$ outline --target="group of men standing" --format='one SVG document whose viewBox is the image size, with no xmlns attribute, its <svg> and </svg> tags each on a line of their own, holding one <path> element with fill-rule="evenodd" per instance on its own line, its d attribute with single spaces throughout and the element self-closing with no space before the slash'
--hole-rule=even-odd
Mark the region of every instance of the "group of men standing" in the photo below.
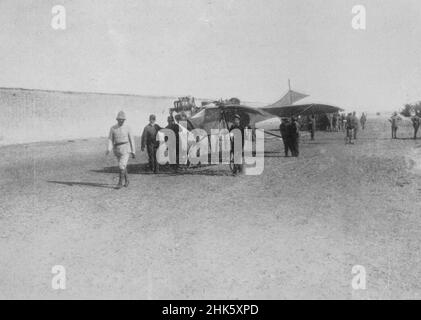
<svg viewBox="0 0 421 320">
<path fill-rule="evenodd" d="M 112 150 L 117 159 L 119 170 L 119 180 L 116 188 L 129 187 L 129 180 L 127 166 L 130 155 L 135 160 L 136 150 L 135 140 L 131 129 L 126 123 L 126 114 L 121 110 L 116 117 L 117 124 L 111 127 L 108 138 L 108 145 L 106 153 L 108 155 Z M 162 128 L 156 123 L 156 115 L 150 115 L 148 124 L 144 127 L 141 138 L 141 151 L 147 151 L 150 170 L 154 173 L 159 173 L 159 164 L 157 158 L 157 151 L 161 143 L 157 138 L 158 133 Z M 294 118 L 288 126 L 288 147 L 294 156 L 298 156 L 298 126 Z M 178 168 L 179 160 L 179 136 L 180 128 L 172 116 L 168 116 L 168 126 L 164 129 L 170 129 L 175 133 L 176 153 L 176 165 Z M 242 136 L 242 144 L 241 153 L 243 152 L 244 142 L 244 133 L 245 127 L 241 125 L 241 116 L 235 115 L 233 124 L 230 128 L 230 133 L 235 129 L 239 129 Z M 234 163 L 233 172 L 235 174 L 242 172 L 243 163 Z M 179 121 L 187 121 L 186 115 L 182 112 Z M 190 130 L 189 123 L 186 123 L 187 129 Z"/>
<path fill-rule="evenodd" d="M 359 122 L 360 122 L 357 116 L 355 111 L 352 113 L 348 113 L 348 114 L 345 120 L 346 138 L 346 144 L 354 144 L 353 139 L 356 140 L 359 127 Z M 362 117 L 363 121 L 362 120 L 361 125 L 365 130 L 365 127 L 366 117 L 364 113 Z"/>
<path fill-rule="evenodd" d="M 108 145 L 106 153 L 108 155 L 112 150 L 117 159 L 119 168 L 119 180 L 116 188 L 119 189 L 129 186 L 129 182 L 127 166 L 130 155 L 135 160 L 136 150 L 135 140 L 130 127 L 126 123 L 126 114 L 121 110 L 116 117 L 117 124 L 110 128 L 108 139 Z M 150 115 L 148 125 L 144 128 L 141 139 L 141 149 L 142 153 L 146 148 L 149 159 L 149 165 L 152 171 L 156 174 L 159 170 L 159 165 L 156 156 L 156 152 L 159 146 L 159 141 L 157 141 L 156 137 L 161 127 L 155 123 L 156 119 L 155 115 Z"/>
<path fill-rule="evenodd" d="M 285 157 L 288 157 L 290 152 L 293 157 L 299 157 L 299 125 L 295 117 L 290 118 L 282 118 L 280 126 L 280 131 L 284 146 Z"/>
<path fill-rule="evenodd" d="M 403 120 L 402 119 L 398 114 L 397 112 L 394 112 L 389 121 L 391 125 L 391 131 L 392 139 L 397 139 L 397 132 L 399 127 L 399 123 Z M 421 124 L 421 112 L 415 112 L 415 114 L 411 117 L 411 121 L 414 129 L 414 132 L 413 139 L 417 139 L 417 134 Z"/>
</svg>

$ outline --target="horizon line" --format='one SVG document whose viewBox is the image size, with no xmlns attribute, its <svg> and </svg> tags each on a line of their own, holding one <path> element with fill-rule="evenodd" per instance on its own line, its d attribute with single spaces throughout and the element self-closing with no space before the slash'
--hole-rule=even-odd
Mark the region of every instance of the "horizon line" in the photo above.
<svg viewBox="0 0 421 320">
<path fill-rule="evenodd" d="M 192 97 L 197 100 L 210 101 L 218 101 L 218 99 L 205 98 L 195 97 L 192 95 L 155 95 L 147 94 L 127 93 L 123 93 L 90 91 L 80 91 L 66 90 L 44 89 L 34 88 L 12 87 L 6 87 L 0 86 L 0 90 L 13 90 L 30 91 L 47 92 L 51 93 L 58 92 L 56 93 L 75 94 L 85 94 L 102 95 L 125 96 L 138 97 L 158 99 L 166 98 L 167 99 L 177 99 L 183 97 Z M 268 102 L 254 101 L 245 101 L 251 103 L 266 103 Z"/>
</svg>

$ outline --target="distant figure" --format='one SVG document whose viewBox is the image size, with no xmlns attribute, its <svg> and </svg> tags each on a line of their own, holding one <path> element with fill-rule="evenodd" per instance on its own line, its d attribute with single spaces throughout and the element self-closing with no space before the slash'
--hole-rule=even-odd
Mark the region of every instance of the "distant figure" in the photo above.
<svg viewBox="0 0 421 320">
<path fill-rule="evenodd" d="M 233 153 L 235 151 L 234 138 L 233 133 L 231 133 L 233 130 L 238 129 L 241 133 L 241 160 L 243 156 L 244 146 L 244 138 L 245 140 L 244 134 L 245 129 L 241 124 L 241 119 L 240 115 L 236 114 L 234 118 L 234 122 L 232 126 L 230 127 L 229 132 L 230 130 L 231 144 L 231 149 Z M 240 164 L 234 163 L 233 166 L 233 174 L 236 175 L 237 173 L 241 173 L 243 169 L 243 167 L 242 163 Z M 236 159 L 234 155 L 234 160 Z M 235 142 L 238 143 L 238 141 Z"/>
<path fill-rule="evenodd" d="M 288 134 L 289 134 L 288 130 L 289 123 L 289 119 L 287 118 L 282 118 L 282 121 L 280 125 L 280 132 L 282 139 L 284 147 L 285 158 L 286 157 L 288 157 L 290 149 L 290 143 Z M 292 154 L 292 149 L 291 152 Z"/>
<path fill-rule="evenodd" d="M 335 132 L 339 132 L 339 115 L 338 113 L 334 113 L 333 118 L 333 131 Z"/>
<path fill-rule="evenodd" d="M 414 139 L 417 139 L 417 133 L 419 129 L 421 122 L 421 115 L 420 113 L 416 113 L 411 119 L 413 124 L 414 130 Z"/>
<path fill-rule="evenodd" d="M 339 116 L 339 130 L 343 132 L 345 129 L 345 116 L 342 112 Z"/>
<path fill-rule="evenodd" d="M 357 138 L 357 134 L 359 125 L 359 120 L 357 116 L 356 117 L 356 112 L 354 111 L 352 115 L 353 128 L 354 140 L 358 139 Z"/>
<path fill-rule="evenodd" d="M 311 140 L 314 141 L 316 128 L 316 122 L 315 115 L 312 115 L 309 119 L 309 129 L 311 136 Z"/>
<path fill-rule="evenodd" d="M 389 121 L 391 124 L 392 139 L 397 139 L 398 123 L 400 120 L 401 122 L 401 117 L 399 117 L 397 112 L 394 112 L 392 116 L 389 120 Z"/>
<path fill-rule="evenodd" d="M 365 130 L 365 126 L 367 119 L 366 114 L 364 113 L 362 113 L 362 115 L 360 119 L 360 122 L 362 130 Z"/>
<path fill-rule="evenodd" d="M 150 169 L 155 173 L 159 173 L 159 165 L 157 161 L 156 155 L 159 145 L 159 141 L 157 141 L 157 135 L 161 127 L 155 123 L 156 119 L 155 115 L 150 115 L 149 120 L 149 124 L 144 128 L 141 139 L 141 147 L 142 153 L 146 147 L 148 155 Z"/>
<path fill-rule="evenodd" d="M 290 143 L 290 147 L 291 151 L 293 157 L 298 157 L 299 155 L 299 125 L 295 117 L 293 117 L 292 116 L 290 125 L 288 127 L 288 134 Z"/>
<path fill-rule="evenodd" d="M 120 111 L 118 114 L 116 119 L 118 123 L 111 128 L 109 134 L 108 141 L 107 156 L 112 150 L 118 161 L 119 171 L 119 180 L 116 188 L 121 189 L 123 185 L 123 178 L 125 181 L 124 186 L 128 188 L 129 182 L 127 168 L 127 164 L 131 153 L 134 160 L 135 156 L 135 141 L 132 135 L 130 128 L 125 124 L 126 116 L 124 112 Z"/>
<path fill-rule="evenodd" d="M 327 114 L 327 117 L 329 122 L 329 126 L 328 131 L 331 132 L 333 131 L 333 115 L 334 114 L 331 113 Z"/>
<path fill-rule="evenodd" d="M 345 119 L 342 113 L 338 115 L 338 127 L 339 131 L 343 131 L 344 123 Z"/>
<path fill-rule="evenodd" d="M 345 122 L 346 121 L 345 125 L 346 127 L 346 144 L 354 144 L 353 140 L 352 142 L 353 136 L 354 124 L 352 112 L 347 115 Z"/>
</svg>

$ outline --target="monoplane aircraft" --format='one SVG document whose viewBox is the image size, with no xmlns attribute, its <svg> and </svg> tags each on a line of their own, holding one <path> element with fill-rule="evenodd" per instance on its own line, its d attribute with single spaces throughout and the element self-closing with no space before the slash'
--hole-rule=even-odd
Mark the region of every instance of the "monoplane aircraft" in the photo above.
<svg viewBox="0 0 421 320">
<path fill-rule="evenodd" d="M 258 130 L 262 131 L 266 134 L 281 138 L 281 136 L 274 132 L 279 132 L 280 118 L 289 117 L 297 117 L 333 113 L 343 111 L 341 108 L 325 104 L 319 104 L 315 103 L 311 104 L 295 105 L 283 105 L 278 103 L 265 107 L 251 107 L 243 104 L 235 98 L 223 101 L 216 101 L 205 104 L 201 107 L 194 107 L 194 112 L 189 113 L 189 116 L 180 121 L 180 117 L 175 117 L 176 121 L 180 127 L 181 132 L 190 132 L 195 129 L 201 129 L 205 131 L 208 137 L 210 143 L 213 134 L 218 134 L 224 129 L 229 130 L 234 121 L 235 116 L 239 115 L 241 119 L 241 126 L 248 128 L 254 133 Z M 190 137 L 187 141 L 189 150 L 192 145 L 199 143 L 198 140 Z M 186 111 L 186 107 L 183 106 L 182 114 Z M 284 98 L 279 101 L 286 101 Z"/>
</svg>

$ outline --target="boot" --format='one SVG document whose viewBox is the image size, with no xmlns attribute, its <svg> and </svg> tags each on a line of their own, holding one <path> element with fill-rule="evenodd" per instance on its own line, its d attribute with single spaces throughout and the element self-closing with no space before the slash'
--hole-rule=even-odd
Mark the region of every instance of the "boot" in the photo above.
<svg viewBox="0 0 421 320">
<path fill-rule="evenodd" d="M 128 187 L 129 186 L 129 182 L 127 169 L 124 170 L 124 174 L 125 182 L 124 187 Z"/>
<path fill-rule="evenodd" d="M 119 177 L 119 179 L 118 183 L 116 187 L 116 189 L 121 189 L 123 185 L 122 183 L 123 177 L 123 170 L 120 170 Z"/>
</svg>

